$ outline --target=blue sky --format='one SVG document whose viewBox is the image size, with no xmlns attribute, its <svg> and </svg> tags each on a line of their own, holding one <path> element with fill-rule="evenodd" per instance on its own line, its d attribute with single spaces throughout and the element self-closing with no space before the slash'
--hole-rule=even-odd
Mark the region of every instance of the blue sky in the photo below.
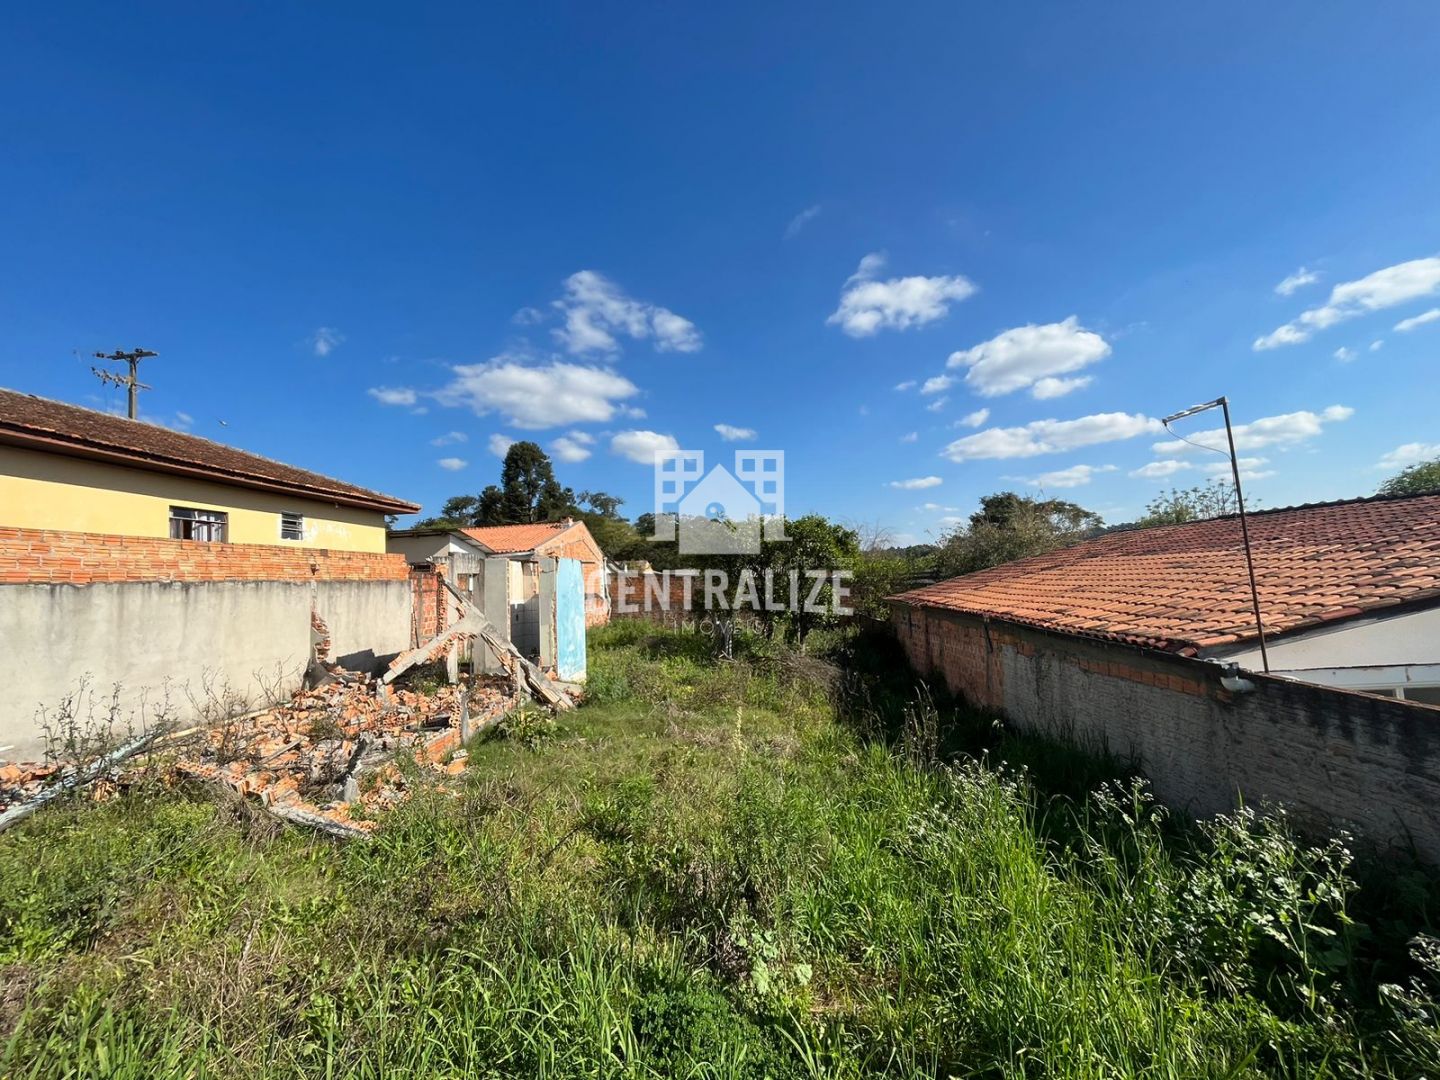
<svg viewBox="0 0 1440 1080">
<path fill-rule="evenodd" d="M 737 447 L 785 450 L 790 513 L 813 510 L 923 540 L 994 489 L 1047 490 L 1124 521 L 1164 486 L 1198 483 L 1221 458 L 1167 447 L 1153 419 L 1223 392 L 1232 398 L 1256 501 L 1269 506 L 1370 493 L 1388 470 L 1440 443 L 1440 320 L 1413 322 L 1440 306 L 1440 7 L 1402 3 L 750 5 L 54 5 L 0 13 L 4 40 L 0 385 L 90 405 L 119 401 L 89 375 L 89 352 L 141 345 L 161 352 L 144 369 L 150 418 L 426 504 L 496 480 L 495 440 L 532 437 L 557 454 L 563 483 L 622 494 L 632 514 L 649 508 L 650 470 L 631 458 L 668 440 L 726 463 Z M 715 424 L 756 433 L 727 442 Z"/>
</svg>

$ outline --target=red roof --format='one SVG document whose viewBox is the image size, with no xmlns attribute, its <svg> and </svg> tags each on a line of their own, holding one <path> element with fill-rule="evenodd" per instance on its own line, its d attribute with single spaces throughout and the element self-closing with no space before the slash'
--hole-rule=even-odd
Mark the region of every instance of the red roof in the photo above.
<svg viewBox="0 0 1440 1080">
<path fill-rule="evenodd" d="M 415 513 L 418 505 L 201 438 L 148 423 L 0 388 L 0 443 L 162 472 L 194 476 L 221 483 L 275 491 L 390 513 Z"/>
<path fill-rule="evenodd" d="M 916 589 L 892 599 L 909 604 L 954 610 L 1072 633 L 1115 639 L 1185 653 L 1256 638 L 1239 519 L 1234 516 L 1189 524 L 1110 533 L 1073 546 Z M 1266 636 L 1362 615 L 1399 604 L 1440 598 L 1440 494 L 1398 498 L 1371 498 L 1258 512 L 1247 516 Z"/>
<path fill-rule="evenodd" d="M 573 526 L 574 522 L 550 522 L 470 528 L 459 530 L 497 554 L 509 554 L 531 551 Z"/>
</svg>

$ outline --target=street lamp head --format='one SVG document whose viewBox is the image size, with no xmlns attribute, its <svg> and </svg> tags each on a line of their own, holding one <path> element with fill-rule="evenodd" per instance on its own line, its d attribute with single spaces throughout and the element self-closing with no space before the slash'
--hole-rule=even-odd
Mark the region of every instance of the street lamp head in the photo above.
<svg viewBox="0 0 1440 1080">
<path fill-rule="evenodd" d="M 1163 425 L 1168 425 L 1180 419 L 1215 408 L 1221 407 L 1227 403 L 1227 399 L 1223 396 L 1212 401 L 1199 404 L 1161 419 Z"/>
</svg>

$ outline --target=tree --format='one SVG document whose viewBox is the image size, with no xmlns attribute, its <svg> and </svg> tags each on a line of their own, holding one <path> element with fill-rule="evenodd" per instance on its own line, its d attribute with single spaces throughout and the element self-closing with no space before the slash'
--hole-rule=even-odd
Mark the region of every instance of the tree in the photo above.
<svg viewBox="0 0 1440 1080">
<path fill-rule="evenodd" d="M 1146 507 L 1146 514 L 1134 523 L 1136 529 L 1178 524 L 1218 517 L 1237 512 L 1238 505 L 1233 484 L 1229 480 L 1215 479 L 1207 483 L 1183 490 L 1174 489 L 1151 500 Z"/>
<path fill-rule="evenodd" d="M 556 480 L 550 459 L 536 442 L 521 441 L 510 445 L 501 469 L 501 485 L 487 485 L 479 495 L 458 495 L 446 500 L 439 516 L 422 520 L 416 526 L 423 528 L 462 528 L 550 521 L 575 514 L 575 498 L 571 489 L 563 487 Z M 603 500 L 609 500 L 611 511 L 622 502 L 600 493 L 593 493 Z"/>
<path fill-rule="evenodd" d="M 618 509 L 624 503 L 624 499 L 599 491 L 587 491 L 580 492 L 578 499 L 578 504 L 588 507 L 593 513 L 606 518 L 620 520 Z"/>
<path fill-rule="evenodd" d="M 1433 460 L 1412 465 L 1385 481 L 1379 488 L 1379 494 L 1393 496 L 1414 495 L 1440 491 L 1440 457 Z"/>
<path fill-rule="evenodd" d="M 1103 520 L 1096 514 L 1074 503 L 1057 499 L 1037 500 L 1007 491 L 982 497 L 980 510 L 971 515 L 967 526 L 957 529 L 943 539 L 936 561 L 936 569 L 943 577 L 964 574 L 1043 553 L 1078 542 L 1103 528 Z"/>
<path fill-rule="evenodd" d="M 558 519 L 570 512 L 575 501 L 572 490 L 561 487 L 555 477 L 551 461 L 538 444 L 528 441 L 519 441 L 511 445 L 507 451 L 501 472 L 501 491 L 497 511 L 500 521 L 485 524 L 508 524 L 541 522 Z"/>
</svg>

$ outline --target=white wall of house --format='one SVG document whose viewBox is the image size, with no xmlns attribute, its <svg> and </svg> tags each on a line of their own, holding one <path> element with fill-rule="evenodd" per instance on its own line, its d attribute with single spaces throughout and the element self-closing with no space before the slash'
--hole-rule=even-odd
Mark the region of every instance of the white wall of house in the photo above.
<svg viewBox="0 0 1440 1080">
<path fill-rule="evenodd" d="M 1271 672 L 1300 680 L 1350 689 L 1387 693 L 1431 704 L 1440 704 L 1440 606 L 1418 611 L 1349 621 L 1267 643 Z M 1261 669 L 1260 649 L 1252 643 L 1238 648 L 1209 652 L 1206 656 L 1235 661 L 1248 670 Z"/>
<path fill-rule="evenodd" d="M 435 535 L 405 535 L 392 533 L 386 539 L 386 552 L 403 554 L 411 565 L 419 565 L 431 560 L 457 554 L 466 554 L 484 558 L 487 549 L 452 533 Z"/>
</svg>

